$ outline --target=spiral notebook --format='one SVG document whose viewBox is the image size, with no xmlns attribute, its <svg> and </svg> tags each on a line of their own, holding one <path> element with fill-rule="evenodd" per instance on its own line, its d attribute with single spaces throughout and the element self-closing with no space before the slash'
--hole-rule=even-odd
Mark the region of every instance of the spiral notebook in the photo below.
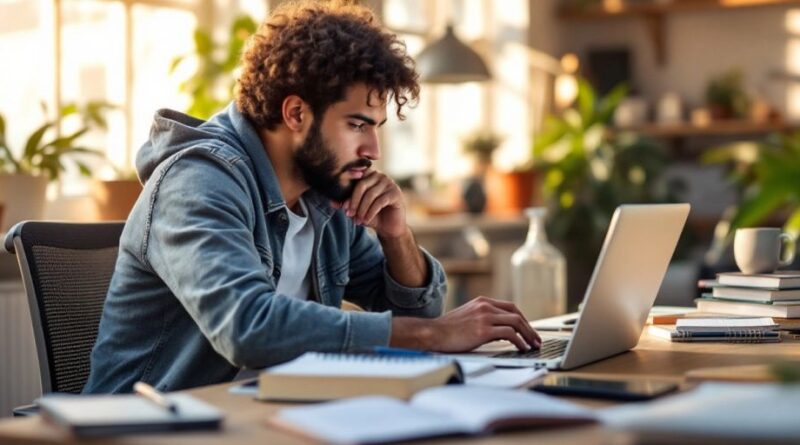
<svg viewBox="0 0 800 445">
<path fill-rule="evenodd" d="M 373 354 L 346 354 L 309 352 L 289 362 L 267 369 L 259 374 L 258 383 L 258 398 L 263 400 L 282 401 L 319 401 L 366 395 L 383 395 L 406 399 L 422 389 L 454 382 L 463 382 L 463 376 L 458 364 L 451 359 L 434 356 L 393 356 Z"/>
</svg>

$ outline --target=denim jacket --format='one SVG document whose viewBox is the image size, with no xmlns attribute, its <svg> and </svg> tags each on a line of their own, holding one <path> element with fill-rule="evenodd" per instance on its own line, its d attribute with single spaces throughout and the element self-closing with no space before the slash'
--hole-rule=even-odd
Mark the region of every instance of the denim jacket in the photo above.
<svg viewBox="0 0 800 445">
<path fill-rule="evenodd" d="M 232 380 L 242 368 L 260 368 L 287 361 L 307 351 L 351 352 L 389 343 L 392 314 L 434 318 L 441 313 L 447 284 L 440 264 L 424 250 L 430 282 L 423 288 L 407 288 L 390 278 L 379 242 L 370 232 L 355 224 L 340 210 L 334 210 L 326 199 L 311 191 L 304 194 L 315 233 L 311 270 L 313 295 L 307 300 L 275 293 L 281 270 L 282 246 L 288 224 L 287 209 L 270 162 L 256 131 L 233 103 L 207 122 L 170 110 L 157 111 L 149 140 L 137 154 L 137 169 L 144 188 L 127 221 L 120 240 L 119 254 L 99 327 L 98 338 L 91 355 L 91 371 L 84 393 L 131 392 L 134 382 L 141 380 L 168 391 Z M 346 312 L 339 309 L 343 297 L 363 307 L 368 312 Z"/>
</svg>

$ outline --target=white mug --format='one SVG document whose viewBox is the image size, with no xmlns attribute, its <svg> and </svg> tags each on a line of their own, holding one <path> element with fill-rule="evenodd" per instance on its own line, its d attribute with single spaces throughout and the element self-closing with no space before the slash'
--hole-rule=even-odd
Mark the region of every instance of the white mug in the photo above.
<svg viewBox="0 0 800 445">
<path fill-rule="evenodd" d="M 734 241 L 734 256 L 736 264 L 742 272 L 747 274 L 768 273 L 774 272 L 776 268 L 790 264 L 794 260 L 795 242 L 792 236 L 786 233 L 782 233 L 779 228 L 744 228 L 736 230 Z M 785 245 L 784 254 L 781 255 L 781 245 Z"/>
</svg>

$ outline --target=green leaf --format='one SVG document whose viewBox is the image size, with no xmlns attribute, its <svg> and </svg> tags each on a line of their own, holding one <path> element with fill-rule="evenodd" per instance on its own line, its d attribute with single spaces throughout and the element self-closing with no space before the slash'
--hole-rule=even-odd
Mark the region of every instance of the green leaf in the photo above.
<svg viewBox="0 0 800 445">
<path fill-rule="evenodd" d="M 71 147 L 61 152 L 61 154 L 74 154 L 89 155 L 104 158 L 105 154 L 100 150 L 87 147 Z"/>
<path fill-rule="evenodd" d="M 787 221 L 784 226 L 784 230 L 790 234 L 794 237 L 796 242 L 800 242 L 800 206 L 794 210 L 794 211 L 789 217 Z"/>
<path fill-rule="evenodd" d="M 730 230 L 734 231 L 738 228 L 748 227 L 756 225 L 760 223 L 780 207 L 786 202 L 787 196 L 783 188 L 780 184 L 766 183 L 761 186 L 761 188 L 755 196 L 744 200 L 737 213 L 732 220 Z"/>
<path fill-rule="evenodd" d="M 168 73 L 173 74 L 177 68 L 188 56 L 184 55 L 180 55 L 182 56 L 177 56 L 173 58 L 170 64 Z"/>
<path fill-rule="evenodd" d="M 90 177 L 92 174 L 92 172 L 88 165 L 84 163 L 79 161 L 74 161 L 77 166 L 81 175 L 86 177 Z"/>
<path fill-rule="evenodd" d="M 594 121 L 595 113 L 595 104 L 596 96 L 593 88 L 586 80 L 582 78 L 578 80 L 578 94 L 577 96 L 578 110 L 582 119 L 583 125 L 587 127 L 591 125 Z"/>
<path fill-rule="evenodd" d="M 62 118 L 76 113 L 78 112 L 78 108 L 77 104 L 73 103 L 63 105 L 60 110 L 60 114 Z"/>
<path fill-rule="evenodd" d="M 198 55 L 205 57 L 209 57 L 212 55 L 214 47 L 211 38 L 210 34 L 203 30 L 197 29 L 194 33 L 193 40 L 194 38 L 195 47 Z"/>
<path fill-rule="evenodd" d="M 629 92 L 629 86 L 625 83 L 620 83 L 611 90 L 600 102 L 597 112 L 597 121 L 606 124 L 610 123 L 615 111 L 619 105 L 627 96 Z"/>
<path fill-rule="evenodd" d="M 42 149 L 49 147 L 53 147 L 61 151 L 70 148 L 74 141 L 84 135 L 88 130 L 87 126 L 78 130 L 67 136 L 59 137 L 48 143 L 43 145 L 41 148 Z"/>
<path fill-rule="evenodd" d="M 47 122 L 40 127 L 30 135 L 25 145 L 25 148 L 23 154 L 23 158 L 30 159 L 38 150 L 43 137 L 47 131 L 55 126 L 55 122 Z"/>
</svg>

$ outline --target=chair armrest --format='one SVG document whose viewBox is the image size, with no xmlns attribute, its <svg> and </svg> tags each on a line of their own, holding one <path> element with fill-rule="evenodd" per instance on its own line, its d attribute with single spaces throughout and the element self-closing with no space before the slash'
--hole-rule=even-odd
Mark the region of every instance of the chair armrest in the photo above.
<svg viewBox="0 0 800 445">
<path fill-rule="evenodd" d="M 31 404 L 27 405 L 24 405 L 14 408 L 12 412 L 14 417 L 29 417 L 34 416 L 39 414 L 39 406 L 35 404 Z"/>
<path fill-rule="evenodd" d="M 13 225 L 5 235 L 1 247 L 3 252 L 11 254 L 15 254 L 16 252 L 14 245 L 14 237 L 18 236 L 22 226 L 25 222 L 24 221 Z"/>
</svg>

